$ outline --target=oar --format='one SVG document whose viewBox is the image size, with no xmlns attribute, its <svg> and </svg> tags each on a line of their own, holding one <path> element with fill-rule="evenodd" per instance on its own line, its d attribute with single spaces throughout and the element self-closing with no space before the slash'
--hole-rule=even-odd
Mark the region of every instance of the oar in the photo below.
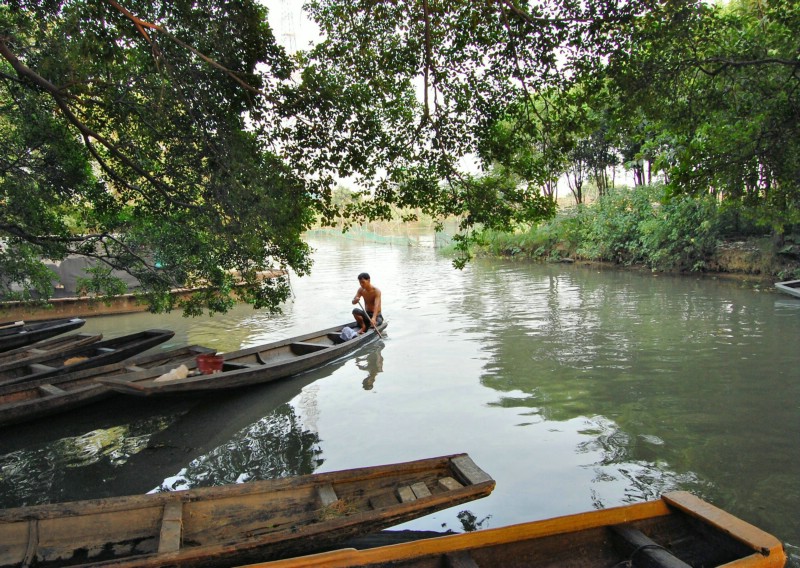
<svg viewBox="0 0 800 568">
<path fill-rule="evenodd" d="M 377 322 L 373 323 L 371 322 L 373 328 L 376 332 L 379 337 L 379 338 L 383 339 L 383 337 L 377 326 Z M 365 308 L 362 304 L 360 298 L 358 303 L 359 307 L 364 313 L 366 317 L 369 317 Z"/>
</svg>

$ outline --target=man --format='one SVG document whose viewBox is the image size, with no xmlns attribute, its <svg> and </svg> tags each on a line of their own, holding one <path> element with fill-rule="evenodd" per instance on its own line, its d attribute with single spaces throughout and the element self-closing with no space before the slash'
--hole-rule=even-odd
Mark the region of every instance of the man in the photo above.
<svg viewBox="0 0 800 568">
<path fill-rule="evenodd" d="M 360 286 L 351 304 L 359 304 L 361 298 L 363 297 L 365 304 L 366 312 L 360 308 L 353 309 L 353 315 L 360 328 L 357 334 L 363 334 L 371 327 L 379 326 L 383 321 L 383 317 L 381 311 L 381 291 L 371 284 L 370 275 L 365 272 L 358 275 L 358 279 Z"/>
</svg>

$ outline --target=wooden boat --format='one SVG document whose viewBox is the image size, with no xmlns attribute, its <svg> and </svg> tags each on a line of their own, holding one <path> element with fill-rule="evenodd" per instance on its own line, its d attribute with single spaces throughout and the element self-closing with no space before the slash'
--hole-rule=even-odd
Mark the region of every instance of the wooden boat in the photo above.
<svg viewBox="0 0 800 568">
<path fill-rule="evenodd" d="M 123 376 L 163 366 L 162 371 L 182 363 L 192 361 L 200 354 L 215 353 L 214 349 L 193 345 L 136 356 L 123 361 L 59 375 L 52 375 L 0 387 L 0 426 L 24 422 L 74 409 L 108 397 L 115 394 L 111 389 L 95 381 L 97 377 Z"/>
<path fill-rule="evenodd" d="M 0 386 L 8 385 L 99 366 L 124 360 L 168 340 L 174 335 L 174 331 L 153 329 L 98 342 L 52 355 L 45 354 L 28 360 L 25 364 L 0 370 Z"/>
<path fill-rule="evenodd" d="M 4 368 L 11 363 L 16 363 L 29 357 L 41 355 L 47 353 L 59 353 L 74 348 L 87 345 L 102 340 L 102 334 L 81 334 L 60 335 L 28 345 L 20 347 L 0 353 L 0 369 Z"/>
<path fill-rule="evenodd" d="M 346 549 L 279 561 L 254 564 L 247 568 L 364 567 L 391 566 L 395 568 L 428 567 L 526 567 L 530 568 L 557 567 L 606 568 L 620 566 L 675 568 L 704 567 L 749 568 L 778 568 L 784 566 L 786 557 L 782 544 L 773 536 L 686 492 L 664 494 L 660 500 L 500 528 L 429 539 L 362 550 Z"/>
<path fill-rule="evenodd" d="M 85 324 L 85 320 L 78 318 L 66 318 L 41 321 L 34 323 L 22 321 L 0 323 L 0 352 L 11 350 L 79 328 Z"/>
<path fill-rule="evenodd" d="M 99 382 L 121 393 L 143 396 L 204 392 L 243 387 L 272 381 L 301 373 L 321 366 L 354 351 L 379 337 L 374 328 L 347 341 L 341 341 L 340 335 L 344 327 L 355 327 L 355 324 L 345 324 L 280 341 L 223 354 L 224 361 L 221 373 L 202 374 L 197 371 L 182 379 L 170 380 L 158 380 L 161 374 L 152 372 L 118 378 L 97 378 Z M 383 332 L 387 325 L 385 321 L 378 329 Z"/>
<path fill-rule="evenodd" d="M 35 566 L 194 567 L 230 566 L 239 563 L 302 554 L 321 549 L 357 535 L 365 534 L 491 494 L 496 482 L 464 454 L 401 463 L 224 486 L 0 510 L 0 567 Z"/>
<path fill-rule="evenodd" d="M 794 280 L 790 281 L 787 281 L 775 283 L 775 287 L 779 290 L 792 296 L 800 298 L 800 280 Z"/>
</svg>

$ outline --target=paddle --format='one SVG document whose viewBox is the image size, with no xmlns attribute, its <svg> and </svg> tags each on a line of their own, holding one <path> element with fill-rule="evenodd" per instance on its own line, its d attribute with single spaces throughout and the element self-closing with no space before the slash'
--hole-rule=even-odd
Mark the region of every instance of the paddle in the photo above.
<svg viewBox="0 0 800 568">
<path fill-rule="evenodd" d="M 383 339 L 383 337 L 380 331 L 378 330 L 377 325 L 371 322 L 372 324 L 373 330 L 374 328 L 376 332 L 379 337 L 379 338 Z M 360 309 L 364 312 L 365 316 L 369 317 L 366 310 L 362 304 L 360 299 L 359 298 L 358 304 Z"/>
</svg>

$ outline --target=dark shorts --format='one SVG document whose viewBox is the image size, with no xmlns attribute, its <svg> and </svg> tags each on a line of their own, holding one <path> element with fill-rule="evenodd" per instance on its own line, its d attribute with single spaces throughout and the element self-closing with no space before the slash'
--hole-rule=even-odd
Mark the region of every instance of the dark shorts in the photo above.
<svg viewBox="0 0 800 568">
<path fill-rule="evenodd" d="M 372 321 L 371 321 L 373 313 L 369 311 L 365 312 L 365 311 L 359 308 L 355 308 L 352 312 L 354 316 L 359 315 L 364 318 L 367 329 L 371 327 Z M 382 314 L 379 314 L 377 320 L 377 324 L 380 325 L 383 323 L 384 319 Z"/>
</svg>

